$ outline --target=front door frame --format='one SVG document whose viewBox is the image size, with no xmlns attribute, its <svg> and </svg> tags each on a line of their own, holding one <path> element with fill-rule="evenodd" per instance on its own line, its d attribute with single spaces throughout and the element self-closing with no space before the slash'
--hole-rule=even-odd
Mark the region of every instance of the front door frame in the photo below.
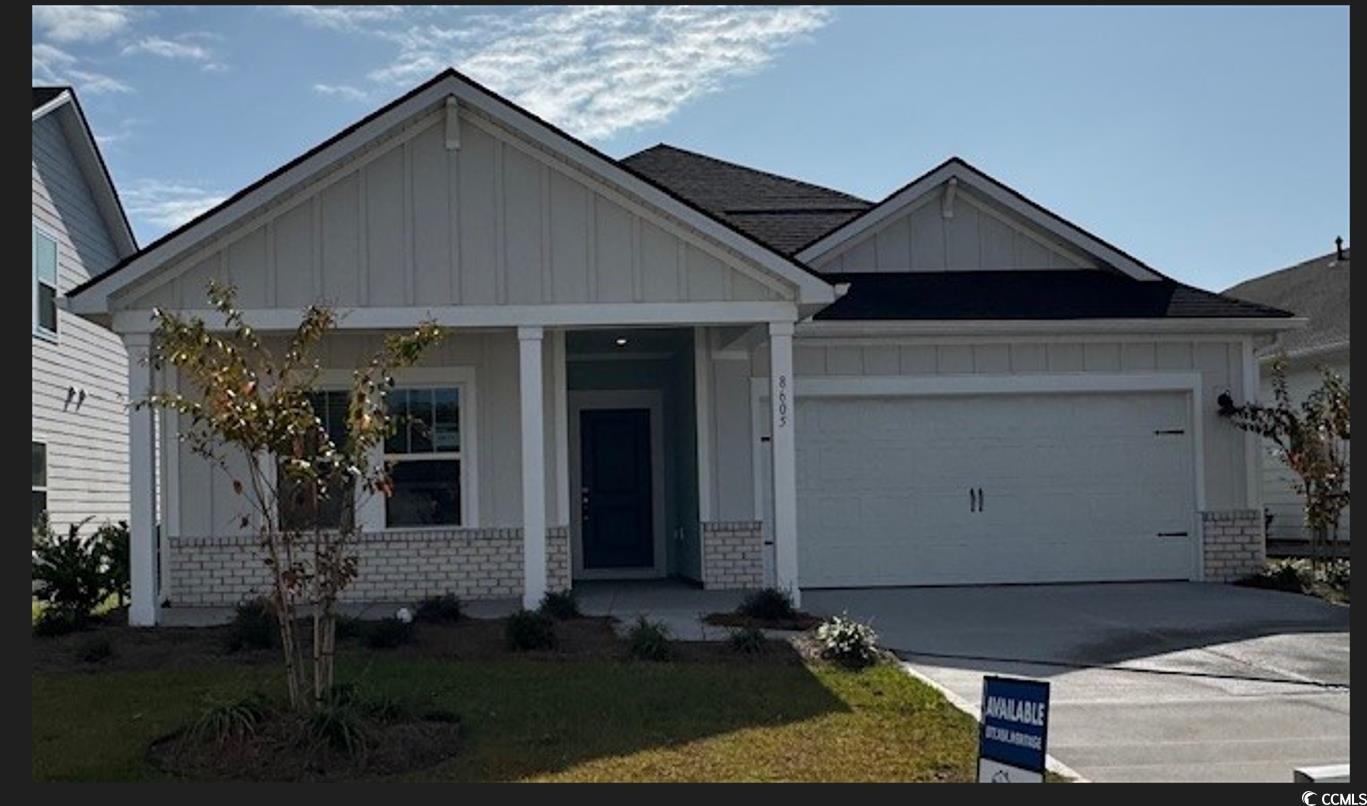
<svg viewBox="0 0 1367 806">
<path fill-rule="evenodd" d="M 663 433 L 663 395 L 659 389 L 626 390 L 568 390 L 569 491 L 572 568 L 572 580 L 661 578 L 667 575 L 665 528 L 665 500 Z M 580 411 L 603 409 L 647 409 L 650 413 L 650 434 L 652 503 L 653 565 L 648 568 L 584 569 L 580 497 L 581 481 L 581 460 Z"/>
</svg>

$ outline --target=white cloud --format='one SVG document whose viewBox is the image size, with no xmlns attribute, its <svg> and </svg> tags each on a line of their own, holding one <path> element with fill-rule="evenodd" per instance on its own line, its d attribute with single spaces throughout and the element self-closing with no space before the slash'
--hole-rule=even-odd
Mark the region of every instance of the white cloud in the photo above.
<svg viewBox="0 0 1367 806">
<path fill-rule="evenodd" d="M 132 92 L 133 88 L 119 79 L 79 67 L 80 60 L 66 51 L 45 43 L 35 43 L 32 47 L 32 77 L 35 82 L 51 84 L 73 84 L 81 94 L 122 93 Z"/>
<path fill-rule="evenodd" d="M 364 90 L 345 84 L 329 84 L 319 83 L 313 85 L 312 89 L 317 93 L 322 95 L 331 96 L 353 101 L 367 101 L 371 95 Z"/>
<path fill-rule="evenodd" d="M 664 122 L 689 102 L 723 89 L 733 80 L 764 68 L 784 49 L 828 24 L 832 13 L 822 7 L 675 6 L 671 7 L 581 7 L 537 8 L 506 14 L 466 14 L 454 20 L 430 9 L 397 15 L 371 7 L 369 19 L 360 19 L 361 9 L 344 11 L 333 8 L 291 12 L 317 25 L 368 33 L 394 43 L 398 51 L 391 63 L 368 74 L 372 82 L 392 88 L 409 87 L 451 65 L 557 125 L 585 138 L 604 138 L 622 131 Z"/>
<path fill-rule="evenodd" d="M 281 6 L 283 11 L 316 27 L 347 31 L 364 30 L 366 26 L 395 19 L 405 13 L 402 7 L 393 5 L 371 6 L 303 5 Z"/>
<path fill-rule="evenodd" d="M 200 214 L 224 201 L 227 196 L 190 183 L 152 179 L 141 179 L 121 188 L 120 193 L 124 206 L 131 218 L 161 230 L 168 230 L 182 225 Z"/>
<path fill-rule="evenodd" d="M 89 6 L 61 5 L 52 6 L 34 5 L 32 9 L 33 24 L 42 30 L 48 39 L 58 42 L 95 42 L 102 41 L 127 30 L 135 13 L 132 7 L 120 5 L 93 5 Z"/>
<path fill-rule="evenodd" d="M 213 50 L 194 41 L 213 38 L 215 35 L 200 32 L 181 35 L 174 39 L 169 39 L 153 35 L 144 37 L 123 47 L 121 53 L 126 56 L 131 55 L 146 54 L 170 60 L 183 60 L 199 63 L 202 69 L 209 72 L 219 72 L 227 69 L 225 65 L 216 60 Z"/>
</svg>

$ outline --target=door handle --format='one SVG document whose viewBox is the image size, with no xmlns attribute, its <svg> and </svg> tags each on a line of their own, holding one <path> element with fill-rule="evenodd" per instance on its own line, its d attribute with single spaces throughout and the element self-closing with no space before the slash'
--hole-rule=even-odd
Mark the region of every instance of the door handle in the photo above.
<svg viewBox="0 0 1367 806">
<path fill-rule="evenodd" d="M 976 512 L 976 498 L 974 489 L 971 486 L 968 491 L 970 499 L 970 512 Z"/>
<path fill-rule="evenodd" d="M 983 494 L 983 490 L 980 486 L 977 491 L 978 499 L 978 512 L 982 512 L 984 499 Z"/>
<path fill-rule="evenodd" d="M 589 496 L 590 490 L 586 487 L 581 487 L 581 522 L 585 522 L 588 520 L 589 512 Z"/>
</svg>

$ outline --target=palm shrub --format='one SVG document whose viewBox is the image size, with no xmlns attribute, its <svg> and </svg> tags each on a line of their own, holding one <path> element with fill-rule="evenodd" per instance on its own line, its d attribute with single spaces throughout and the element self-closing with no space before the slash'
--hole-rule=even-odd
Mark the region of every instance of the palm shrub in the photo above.
<svg viewBox="0 0 1367 806">
<path fill-rule="evenodd" d="M 748 593 L 735 611 L 740 615 L 759 620 L 774 621 L 793 619 L 798 615 L 791 596 L 787 591 L 776 588 L 768 587 Z"/>
<path fill-rule="evenodd" d="M 226 639 L 228 651 L 236 651 L 240 649 L 269 649 L 278 645 L 278 633 L 275 616 L 270 600 L 265 597 L 258 597 L 238 604 Z"/>
<path fill-rule="evenodd" d="M 566 620 L 576 618 L 580 615 L 576 598 L 572 590 L 567 590 L 559 592 L 546 592 L 539 606 L 539 611 L 559 620 Z"/>
<path fill-rule="evenodd" d="M 626 636 L 629 656 L 641 660 L 660 661 L 667 660 L 673 655 L 667 629 L 661 624 L 647 620 L 644 616 L 638 616 L 637 620 Z"/>
<path fill-rule="evenodd" d="M 77 622 L 84 621 L 106 596 L 106 580 L 103 557 L 94 540 L 83 538 L 79 532 L 90 519 L 72 524 L 64 535 L 55 534 L 45 516 L 33 533 L 32 574 L 35 583 L 33 595 L 47 605 L 47 612 L 54 613 L 50 618 Z"/>
<path fill-rule="evenodd" d="M 732 630 L 728 637 L 728 643 L 731 649 L 740 654 L 758 655 L 764 652 L 767 645 L 767 639 L 763 631 L 756 627 L 751 626 Z"/>
<path fill-rule="evenodd" d="M 456 595 L 448 593 L 440 596 L 433 596 L 426 598 L 419 602 L 416 611 L 416 620 L 426 622 L 451 622 L 459 620 L 462 616 L 462 602 Z"/>
</svg>

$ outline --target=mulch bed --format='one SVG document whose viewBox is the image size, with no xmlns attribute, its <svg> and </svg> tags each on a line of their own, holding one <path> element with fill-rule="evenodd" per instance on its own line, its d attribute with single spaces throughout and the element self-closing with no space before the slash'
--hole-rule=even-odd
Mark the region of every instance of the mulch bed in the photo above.
<svg viewBox="0 0 1367 806">
<path fill-rule="evenodd" d="M 804 612 L 798 612 L 792 619 L 761 619 L 743 615 L 734 612 L 711 613 L 704 617 L 704 622 L 711 625 L 740 628 L 755 628 L 804 632 L 814 628 L 822 623 L 823 619 Z"/>
<path fill-rule="evenodd" d="M 263 720 L 254 732 L 221 740 L 194 735 L 185 728 L 153 742 L 148 751 L 148 760 L 157 770 L 172 776 L 195 780 L 279 782 L 346 780 L 392 776 L 429 768 L 454 756 L 460 748 L 460 722 L 451 720 L 417 719 L 383 723 L 373 721 L 368 724 L 365 748 L 355 754 L 303 739 L 299 717 L 283 713 Z"/>
</svg>

